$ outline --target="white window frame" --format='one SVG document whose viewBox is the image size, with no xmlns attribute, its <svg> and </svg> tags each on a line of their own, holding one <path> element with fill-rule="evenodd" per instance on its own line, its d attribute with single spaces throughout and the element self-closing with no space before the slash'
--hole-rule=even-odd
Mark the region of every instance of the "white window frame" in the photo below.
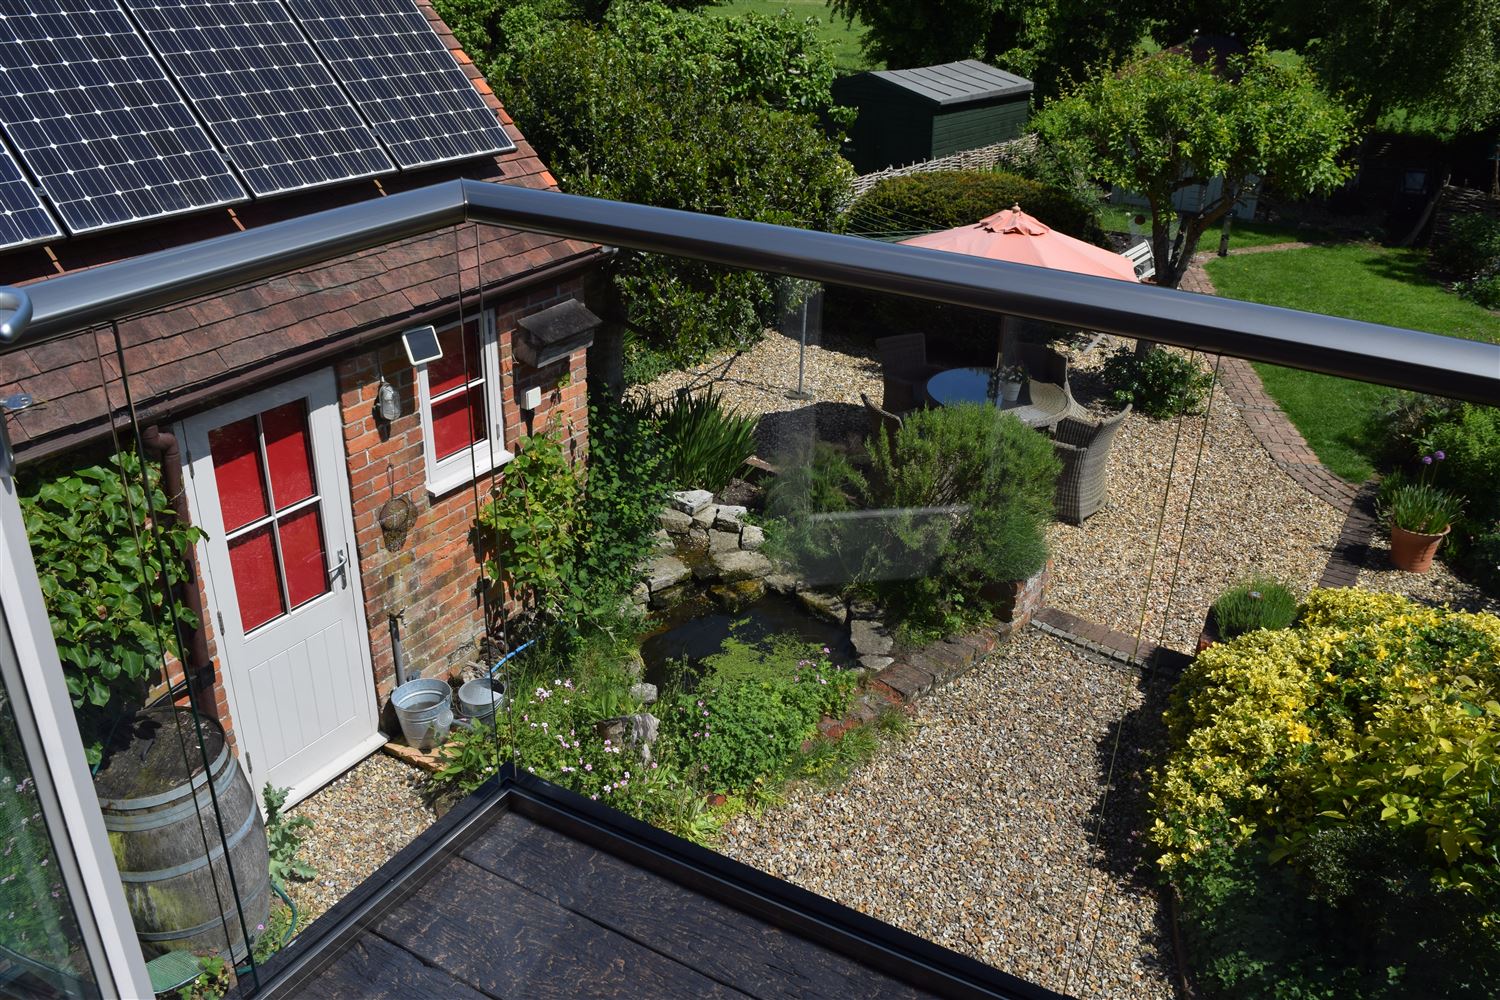
<svg viewBox="0 0 1500 1000">
<path fill-rule="evenodd" d="M 432 399 L 429 384 L 428 364 L 416 366 L 419 414 L 422 425 L 427 490 L 435 498 L 467 484 L 510 461 L 514 455 L 504 447 L 503 389 L 494 311 L 486 311 L 479 316 L 479 345 L 488 430 L 488 435 L 469 448 L 438 460 L 433 434 Z M 439 335 L 459 327 L 459 321 L 455 320 L 436 328 Z M 471 382 L 466 385 L 472 389 L 476 383 Z"/>
</svg>

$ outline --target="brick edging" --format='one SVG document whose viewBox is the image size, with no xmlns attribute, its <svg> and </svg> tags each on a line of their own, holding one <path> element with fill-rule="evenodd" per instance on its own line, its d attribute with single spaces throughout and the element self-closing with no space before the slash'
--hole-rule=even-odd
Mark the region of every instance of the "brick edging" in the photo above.
<svg viewBox="0 0 1500 1000">
<path fill-rule="evenodd" d="M 1036 612 L 1032 620 L 1034 626 L 1049 634 L 1121 663 L 1140 668 L 1159 667 L 1179 673 L 1192 658 L 1177 650 L 1118 631 L 1054 607 L 1045 607 Z"/>
<path fill-rule="evenodd" d="M 1319 588 L 1350 587 L 1357 585 L 1360 572 L 1367 565 L 1371 541 L 1378 522 L 1375 512 L 1375 499 L 1379 486 L 1379 479 L 1372 478 L 1360 487 L 1349 506 L 1341 531 L 1318 583 Z"/>
</svg>

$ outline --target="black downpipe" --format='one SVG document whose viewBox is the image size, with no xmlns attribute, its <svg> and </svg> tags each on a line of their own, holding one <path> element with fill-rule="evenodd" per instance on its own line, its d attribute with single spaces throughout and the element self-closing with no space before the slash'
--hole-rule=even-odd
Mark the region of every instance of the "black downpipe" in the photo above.
<svg viewBox="0 0 1500 1000">
<path fill-rule="evenodd" d="M 213 719 L 216 715 L 212 690 L 213 668 L 206 635 L 206 613 L 203 603 L 196 554 L 191 550 L 185 554 L 186 580 L 174 588 L 176 597 L 184 602 L 200 624 L 188 632 L 184 655 L 184 673 L 200 713 Z M 162 484 L 171 502 L 175 518 L 180 525 L 192 525 L 185 491 L 179 443 L 175 435 L 156 426 L 142 428 L 141 439 L 146 448 L 157 460 L 161 468 Z"/>
</svg>

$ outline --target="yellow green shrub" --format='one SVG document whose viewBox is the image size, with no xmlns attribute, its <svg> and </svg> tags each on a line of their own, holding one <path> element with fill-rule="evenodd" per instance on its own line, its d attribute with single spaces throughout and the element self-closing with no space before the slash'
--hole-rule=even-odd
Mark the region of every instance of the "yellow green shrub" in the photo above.
<svg viewBox="0 0 1500 1000">
<path fill-rule="evenodd" d="M 1343 826 L 1376 826 L 1419 837 L 1436 886 L 1453 889 L 1495 888 L 1500 875 L 1500 617 L 1426 607 L 1401 597 L 1348 589 L 1313 591 L 1293 629 L 1250 633 L 1201 653 L 1179 682 L 1166 718 L 1171 753 L 1153 775 L 1151 794 L 1155 817 L 1151 835 L 1169 872 L 1214 850 L 1235 850 L 1259 842 L 1271 861 L 1297 861 L 1299 848 L 1314 834 Z"/>
</svg>

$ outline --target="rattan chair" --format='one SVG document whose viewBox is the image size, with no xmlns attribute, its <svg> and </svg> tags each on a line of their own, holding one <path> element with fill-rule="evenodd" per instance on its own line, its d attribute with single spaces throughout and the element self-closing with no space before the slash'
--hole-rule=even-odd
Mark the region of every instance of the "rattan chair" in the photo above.
<svg viewBox="0 0 1500 1000">
<path fill-rule="evenodd" d="M 1020 344 L 1018 353 L 1020 362 L 1028 377 L 1026 391 L 1028 395 L 1027 414 L 1022 419 L 1031 426 L 1052 429 L 1064 418 L 1088 420 L 1088 411 L 1073 399 L 1068 380 L 1068 361 L 1064 355 L 1042 344 Z"/>
<path fill-rule="evenodd" d="M 927 380 L 944 369 L 927 363 L 925 334 L 914 333 L 878 339 L 875 344 L 881 360 L 884 394 L 882 408 L 893 413 L 902 413 L 912 410 L 925 400 L 922 388 Z"/>
<path fill-rule="evenodd" d="M 882 428 L 886 431 L 889 440 L 893 442 L 904 423 L 900 416 L 877 405 L 864 393 L 860 393 L 860 397 L 869 418 L 869 436 L 873 437 L 880 432 Z"/>
<path fill-rule="evenodd" d="M 1101 421 L 1065 417 L 1057 423 L 1053 442 L 1054 448 L 1063 465 L 1057 484 L 1055 503 L 1058 518 L 1073 524 L 1080 524 L 1099 510 L 1108 498 L 1108 460 L 1111 447 L 1119 428 L 1132 408 L 1128 403 L 1123 410 Z"/>
</svg>

